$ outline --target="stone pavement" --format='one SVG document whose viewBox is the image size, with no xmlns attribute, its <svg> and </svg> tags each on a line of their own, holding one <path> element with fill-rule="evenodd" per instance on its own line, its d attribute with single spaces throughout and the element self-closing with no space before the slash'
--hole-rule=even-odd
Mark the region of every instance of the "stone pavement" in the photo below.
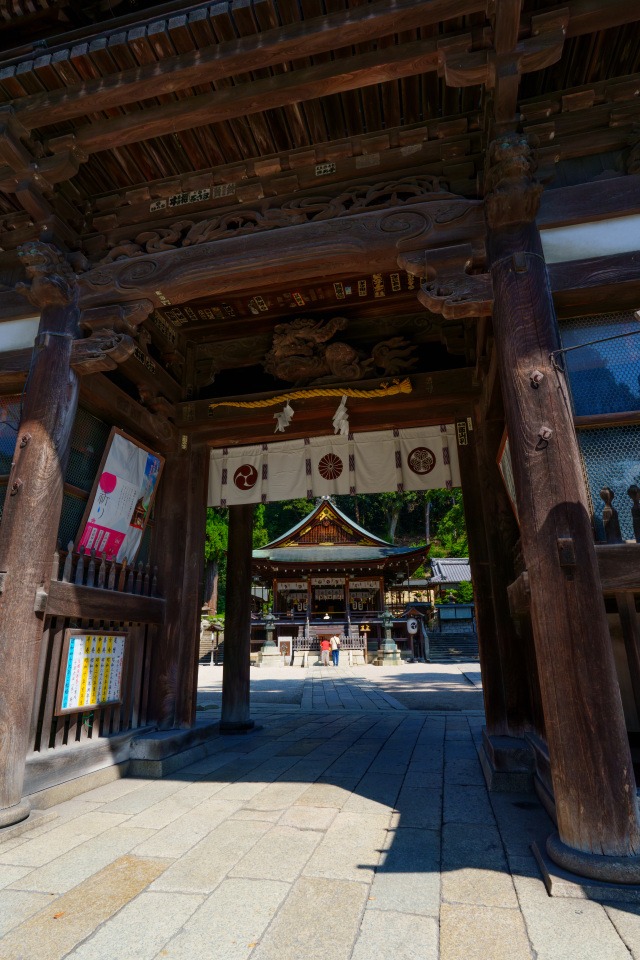
<svg viewBox="0 0 640 960">
<path fill-rule="evenodd" d="M 476 713 L 400 709 L 382 698 L 386 705 L 311 709 L 263 704 L 255 708 L 263 728 L 249 735 L 211 739 L 208 756 L 162 780 L 118 779 L 53 808 L 57 818 L 0 846 L 0 960 L 361 960 L 640 960 L 640 907 L 548 898 L 530 850 L 531 840 L 547 836 L 552 825 L 532 794 L 488 795 L 475 751 L 483 718 Z M 322 680 L 350 688 L 354 701 L 363 700 L 360 680 Z"/>
<path fill-rule="evenodd" d="M 283 668 L 251 669 L 251 704 L 276 709 L 283 704 L 305 710 L 328 709 L 413 709 L 469 711 L 484 711 L 478 663 L 403 664 L 398 667 L 376 667 L 371 665 L 355 667 L 312 666 L 307 669 L 287 667 Z M 201 709 L 220 706 L 222 689 L 222 666 L 200 666 L 198 701 Z"/>
</svg>

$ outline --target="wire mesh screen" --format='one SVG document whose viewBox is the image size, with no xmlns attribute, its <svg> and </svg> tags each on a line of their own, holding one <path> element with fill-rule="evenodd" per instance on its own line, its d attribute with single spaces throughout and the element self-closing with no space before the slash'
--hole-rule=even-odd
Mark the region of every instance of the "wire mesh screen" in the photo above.
<svg viewBox="0 0 640 960">
<path fill-rule="evenodd" d="M 615 492 L 613 504 L 618 512 L 623 539 L 634 540 L 631 512 L 632 501 L 627 494 L 627 489 L 633 484 L 640 485 L 640 426 L 631 425 L 617 427 L 578 429 L 578 436 L 593 506 L 596 531 L 596 538 L 601 541 L 605 540 L 602 518 L 603 502 L 600 496 L 601 489 L 607 485 Z"/>
<path fill-rule="evenodd" d="M 68 484 L 90 492 L 109 436 L 110 427 L 79 407 L 76 414 L 72 434 L 70 455 L 65 479 Z M 86 500 L 69 493 L 65 493 L 63 501 L 58 532 L 58 538 L 65 549 L 69 541 L 75 541 L 86 505 Z"/>
<path fill-rule="evenodd" d="M 575 318 L 561 322 L 560 329 L 563 347 L 568 348 L 622 334 L 631 334 L 608 342 L 585 345 L 582 349 L 572 350 L 565 355 L 573 399 L 575 415 L 580 416 L 629 411 L 640 409 L 640 323 L 631 312 Z"/>
<path fill-rule="evenodd" d="M 70 453 L 65 482 L 89 492 L 93 484 L 108 438 L 110 430 L 109 426 L 91 415 L 84 410 L 79 408 L 76 415 L 73 428 Z"/>
<path fill-rule="evenodd" d="M 66 492 L 64 495 L 58 531 L 58 539 L 65 550 L 69 542 L 74 541 L 78 532 L 86 504 L 86 501 Z"/>
<path fill-rule="evenodd" d="M 9 473 L 15 449 L 17 433 L 20 419 L 20 395 L 0 396 L 0 475 Z"/>
</svg>

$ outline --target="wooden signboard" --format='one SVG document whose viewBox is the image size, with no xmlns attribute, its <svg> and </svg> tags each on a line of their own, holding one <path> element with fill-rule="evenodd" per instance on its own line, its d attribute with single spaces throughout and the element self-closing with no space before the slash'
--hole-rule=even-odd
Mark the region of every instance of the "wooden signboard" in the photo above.
<svg viewBox="0 0 640 960">
<path fill-rule="evenodd" d="M 56 716 L 88 710 L 102 706 L 122 704 L 128 647 L 126 633 L 87 633 L 69 628 L 65 633 L 61 661 L 61 671 L 58 684 L 55 712 Z"/>
<path fill-rule="evenodd" d="M 516 498 L 515 485 L 508 436 L 505 428 L 496 460 L 509 500 L 517 520 L 518 518 L 518 512 Z"/>
</svg>

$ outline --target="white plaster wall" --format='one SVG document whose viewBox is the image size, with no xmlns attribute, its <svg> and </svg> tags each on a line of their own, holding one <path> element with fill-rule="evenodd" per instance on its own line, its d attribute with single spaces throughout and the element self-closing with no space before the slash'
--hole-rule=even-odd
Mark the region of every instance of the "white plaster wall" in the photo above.
<svg viewBox="0 0 640 960">
<path fill-rule="evenodd" d="M 32 348 L 37 334 L 39 323 L 39 317 L 8 321 L 0 323 L 0 353 L 27 348 Z"/>
<path fill-rule="evenodd" d="M 540 231 L 544 255 L 547 263 L 564 262 L 637 251 L 640 250 L 640 213 L 617 218 L 549 229 Z"/>
</svg>

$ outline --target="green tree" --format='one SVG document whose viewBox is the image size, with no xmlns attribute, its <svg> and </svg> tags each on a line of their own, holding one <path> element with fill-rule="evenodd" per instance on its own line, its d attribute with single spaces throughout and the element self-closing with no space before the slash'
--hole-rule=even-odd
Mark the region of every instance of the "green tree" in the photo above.
<svg viewBox="0 0 640 960">
<path fill-rule="evenodd" d="M 226 581 L 226 552 L 228 540 L 228 509 L 216 507 L 207 508 L 205 544 L 205 583 L 204 604 L 208 607 L 210 615 L 215 616 L 218 612 L 219 601 L 222 612 L 224 608 L 224 585 Z"/>
</svg>

